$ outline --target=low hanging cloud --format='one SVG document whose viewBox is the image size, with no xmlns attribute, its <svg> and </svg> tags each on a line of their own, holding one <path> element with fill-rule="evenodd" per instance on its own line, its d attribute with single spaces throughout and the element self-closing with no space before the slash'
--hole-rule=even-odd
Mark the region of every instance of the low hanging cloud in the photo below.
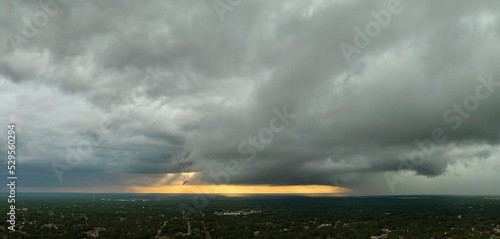
<svg viewBox="0 0 500 239">
<path fill-rule="evenodd" d="M 19 127 L 20 172 L 25 175 L 22 183 L 30 188 L 89 187 L 105 185 L 111 187 L 155 185 L 174 173 L 199 172 L 185 184 L 340 185 L 364 191 L 373 175 L 406 171 L 438 180 L 446 176 L 451 166 L 466 165 L 471 168 L 492 164 L 497 160 L 500 135 L 500 71 L 498 67 L 500 46 L 499 3 L 490 1 L 457 4 L 452 1 L 315 1 L 311 2 L 289 1 L 282 3 L 263 1 L 243 2 L 225 9 L 209 1 L 188 2 L 172 0 L 146 3 L 131 1 L 116 3 L 97 1 L 5 1 L 0 3 L 2 40 L 0 44 L 0 96 L 3 103 L 0 110 L 4 125 L 13 121 Z"/>
</svg>

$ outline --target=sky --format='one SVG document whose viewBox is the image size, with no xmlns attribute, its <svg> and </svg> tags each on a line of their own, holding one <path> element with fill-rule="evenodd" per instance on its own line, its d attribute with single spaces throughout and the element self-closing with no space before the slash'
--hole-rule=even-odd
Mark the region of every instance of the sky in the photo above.
<svg viewBox="0 0 500 239">
<path fill-rule="evenodd" d="M 135 1 L 81 1 L 73 0 L 21 1 L 0 1 L 0 120 L 3 125 L 1 155 L 7 155 L 7 124 L 16 124 L 16 172 L 20 191 L 44 192 L 269 193 L 328 193 L 336 195 L 454 194 L 500 195 L 500 67 L 500 1 L 433 1 L 389 0 L 275 1 L 201 0 Z M 0 162 L 7 166 L 7 157 L 1 157 Z"/>
</svg>

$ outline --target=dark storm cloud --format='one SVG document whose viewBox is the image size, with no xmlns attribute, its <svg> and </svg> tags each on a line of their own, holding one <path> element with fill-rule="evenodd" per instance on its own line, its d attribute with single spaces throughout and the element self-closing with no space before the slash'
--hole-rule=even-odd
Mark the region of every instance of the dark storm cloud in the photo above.
<svg viewBox="0 0 500 239">
<path fill-rule="evenodd" d="M 225 13 L 222 21 L 210 2 L 160 1 L 146 4 L 141 2 L 68 1 L 67 5 L 52 1 L 51 9 L 59 8 L 31 38 L 18 42 L 15 37 L 22 37 L 27 24 L 33 27 L 33 16 L 45 9 L 40 3 L 25 1 L 10 1 L 2 3 L 0 75 L 3 88 L 0 92 L 6 103 L 0 112 L 7 120 L 16 122 L 28 137 L 19 140 L 28 164 L 51 170 L 54 161 L 67 166 L 68 151 L 84 141 L 92 144 L 84 158 L 63 175 L 63 186 L 96 186 L 100 178 L 109 180 L 109 184 L 124 184 L 128 180 L 117 180 L 140 175 L 158 175 L 186 171 L 200 171 L 202 180 L 216 184 L 231 159 L 240 162 L 241 172 L 231 176 L 227 183 L 292 185 L 299 184 L 339 184 L 362 188 L 367 175 L 402 170 L 400 159 L 421 148 L 415 142 L 427 142 L 435 128 L 442 128 L 447 137 L 410 169 L 420 175 L 434 177 L 445 174 L 450 166 L 479 158 L 485 162 L 497 156 L 493 150 L 500 138 L 500 114 L 496 107 L 500 101 L 500 87 L 491 85 L 500 82 L 499 59 L 499 3 L 490 1 L 465 2 L 445 1 L 401 1 L 398 14 L 392 14 L 389 22 L 347 61 L 341 47 L 342 42 L 356 47 L 356 27 L 364 31 L 367 24 L 375 21 L 374 13 L 386 12 L 391 1 L 276 2 L 262 1 L 244 2 Z M 253 162 L 243 163 L 249 155 L 239 150 L 240 143 L 247 142 L 245 149 L 251 149 L 250 137 L 258 137 L 262 129 L 269 128 L 276 110 L 283 113 L 284 109 L 295 116 L 261 149 L 257 149 Z M 35 187 L 57 187 L 61 184 L 50 170 L 35 172 L 25 184 Z M 472 112 L 458 113 L 455 104 L 462 104 L 470 96 L 477 97 L 477 87 L 482 85 L 479 93 L 487 95 Z M 490 146 L 478 152 L 454 154 L 457 147 Z M 478 79 L 479 74 L 494 81 L 489 86 Z M 113 122 L 102 131 L 99 124 L 106 121 Z M 184 157 L 175 156 L 181 152 L 190 152 Z"/>
</svg>

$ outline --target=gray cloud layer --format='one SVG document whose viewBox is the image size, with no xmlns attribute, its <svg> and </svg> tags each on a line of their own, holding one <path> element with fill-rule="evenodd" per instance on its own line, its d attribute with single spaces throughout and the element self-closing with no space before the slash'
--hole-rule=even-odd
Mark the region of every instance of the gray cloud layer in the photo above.
<svg viewBox="0 0 500 239">
<path fill-rule="evenodd" d="M 442 128 L 447 138 L 410 169 L 418 174 L 440 180 L 452 166 L 469 164 L 468 169 L 488 165 L 498 168 L 498 144 L 500 137 L 500 87 L 493 85 L 500 81 L 499 58 L 500 46 L 499 1 L 401 1 L 399 9 L 364 48 L 356 46 L 356 27 L 364 31 L 367 24 L 376 20 L 372 12 L 388 11 L 389 1 L 289 1 L 285 2 L 263 1 L 242 2 L 224 13 L 222 21 L 210 1 L 189 2 L 172 0 L 146 3 L 135 1 L 109 2 L 97 1 L 70 1 L 64 5 L 54 1 L 47 8 L 35 1 L 5 1 L 1 3 L 0 82 L 1 114 L 6 123 L 16 122 L 19 130 L 20 171 L 25 175 L 23 184 L 32 188 L 81 187 L 100 185 L 145 185 L 167 173 L 201 171 L 200 180 L 216 184 L 213 175 L 223 173 L 231 160 L 243 161 L 249 155 L 238 152 L 238 146 L 268 126 L 275 115 L 272 109 L 284 110 L 296 116 L 282 131 L 274 133 L 272 141 L 256 153 L 253 162 L 240 164 L 241 172 L 231 176 L 228 183 L 285 185 L 308 184 L 340 184 L 364 191 L 374 175 L 401 170 L 401 160 L 419 148 L 414 141 L 431 139 L 434 128 Z M 75 165 L 68 164 L 68 149 L 79 147 L 85 153 Z M 359 49 L 348 64 L 340 46 L 342 41 Z M 461 113 L 454 106 L 474 103 L 469 96 L 475 97 L 479 106 Z M 53 172 L 54 165 L 64 166 L 61 183 Z M 494 81 L 490 88 L 477 79 L 481 75 Z M 48 16 L 46 23 L 35 25 L 44 19 L 39 14 Z M 91 148 L 81 147 L 83 142 L 91 142 Z M 99 127 L 102 122 L 111 122 L 111 126 Z M 156 72 L 158 85 L 149 72 Z M 139 88 L 146 83 L 153 87 Z M 381 180 L 380 188 L 388 186 Z"/>
</svg>

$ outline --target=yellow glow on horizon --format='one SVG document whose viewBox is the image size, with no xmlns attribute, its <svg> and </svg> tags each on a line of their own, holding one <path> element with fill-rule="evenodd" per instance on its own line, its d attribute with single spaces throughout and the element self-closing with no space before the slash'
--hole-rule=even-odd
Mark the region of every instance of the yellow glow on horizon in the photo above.
<svg viewBox="0 0 500 239">
<path fill-rule="evenodd" d="M 117 186 L 109 185 L 105 186 L 81 187 L 60 187 L 47 189 L 33 188 L 22 188 L 32 192 L 58 192 L 91 193 L 160 193 L 171 194 L 221 194 L 232 197 L 245 196 L 251 194 L 301 194 L 309 196 L 339 196 L 353 192 L 348 188 L 335 186 L 321 185 L 293 185 L 283 186 L 261 185 L 231 185 L 227 184 L 223 185 L 207 184 L 199 179 L 200 172 L 184 172 L 182 173 L 169 173 L 153 180 L 150 178 L 139 178 L 140 180 L 134 179 L 124 185 L 136 185 L 148 185 L 146 186 Z"/>
<path fill-rule="evenodd" d="M 163 186 L 146 187 L 142 186 L 132 186 L 130 188 L 133 193 L 162 193 L 185 194 L 195 194 L 199 193 L 212 194 L 338 194 L 351 192 L 350 188 L 336 187 L 338 186 L 315 185 L 304 185 L 282 186 L 258 185 L 167 185 Z"/>
</svg>

